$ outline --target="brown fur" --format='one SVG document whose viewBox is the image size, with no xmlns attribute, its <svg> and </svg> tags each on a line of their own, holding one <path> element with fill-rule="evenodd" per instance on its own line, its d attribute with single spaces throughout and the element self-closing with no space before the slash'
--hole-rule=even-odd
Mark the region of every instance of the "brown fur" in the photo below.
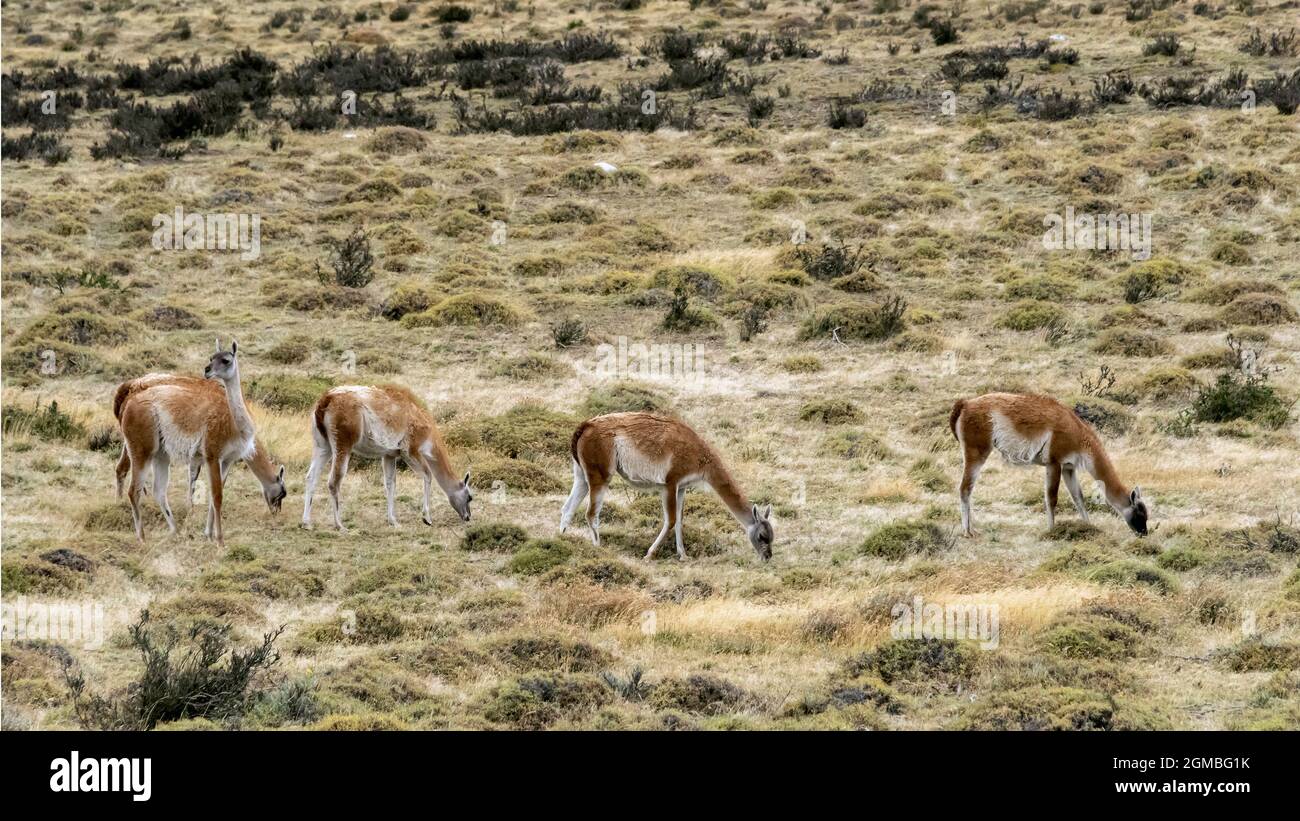
<svg viewBox="0 0 1300 821">
<path fill-rule="evenodd" d="M 115 390 L 113 405 L 114 416 L 121 424 L 122 410 L 128 398 L 150 388 L 160 385 L 173 385 L 192 392 L 196 403 L 203 403 L 207 412 L 225 416 L 224 428 L 234 430 L 223 386 L 215 380 L 165 373 L 151 373 L 122 383 Z M 278 469 L 259 437 L 255 439 L 255 448 L 252 457 L 245 460 L 253 474 L 263 483 L 270 482 L 276 477 Z M 121 498 L 125 478 L 130 469 L 130 456 L 125 444 L 115 469 L 117 496 Z M 201 470 L 200 464 L 194 466 L 190 476 L 191 489 Z"/>
<path fill-rule="evenodd" d="M 652 483 L 664 495 L 665 527 L 646 557 L 652 557 L 668 531 L 677 532 L 679 555 L 683 555 L 680 536 L 681 495 L 689 484 L 701 481 L 711 487 L 739 522 L 749 528 L 760 517 L 726 467 L 720 455 L 687 424 L 679 420 L 650 413 L 633 412 L 611 414 L 586 420 L 578 426 L 570 443 L 575 467 L 575 485 L 562 517 L 561 526 L 566 527 L 581 500 L 581 491 L 588 496 L 587 516 L 595 541 L 599 541 L 599 515 L 604 496 L 613 476 L 620 471 L 615 439 L 622 438 L 633 446 L 640 460 L 664 470 L 662 481 Z M 631 481 L 642 477 L 624 476 Z M 768 531 L 770 556 L 770 527 Z"/>
<path fill-rule="evenodd" d="M 400 458 L 425 477 L 424 522 L 432 524 L 428 498 L 431 481 L 436 480 L 455 505 L 454 494 L 467 490 L 463 482 L 456 479 L 445 445 L 434 420 L 419 398 L 400 385 L 385 384 L 373 386 L 341 386 L 328 391 L 320 397 L 313 409 L 313 438 L 315 445 L 312 466 L 308 473 L 303 525 L 310 526 L 310 505 L 315 483 L 326 459 L 332 459 L 328 485 L 335 512 L 336 526 L 342 529 L 338 493 L 351 456 L 359 446 L 367 447 L 375 443 L 364 441 L 367 415 L 375 420 L 382 431 L 395 437 L 401 445 L 380 456 L 383 462 L 386 488 L 389 492 L 389 519 L 395 525 L 392 497 L 396 459 Z M 361 388 L 368 390 L 367 394 L 358 393 Z"/>
<path fill-rule="evenodd" d="M 1088 470 L 1102 483 L 1111 506 L 1119 512 L 1129 503 L 1130 491 L 1121 481 L 1095 430 L 1073 411 L 1050 397 L 1028 394 L 992 393 L 955 402 L 950 417 L 950 427 L 963 449 L 964 468 L 959 490 L 963 508 L 963 528 L 971 536 L 969 500 L 979 472 L 987 458 L 998 445 L 994 419 L 996 415 L 1006 418 L 1013 433 L 1009 441 L 1040 445 L 1036 453 L 1013 454 L 1046 468 L 1045 494 L 1049 523 L 1053 522 L 1060 481 L 1064 476 L 1082 516 L 1088 518 L 1077 483 L 1077 471 Z"/>
<path fill-rule="evenodd" d="M 180 384 L 165 384 L 165 375 L 150 375 L 134 392 L 128 387 L 120 405 L 121 429 L 130 461 L 131 477 L 128 493 L 137 539 L 144 541 L 140 504 L 144 472 L 151 463 L 154 473 L 154 494 L 172 533 L 177 529 L 167 498 L 167 486 L 172 458 L 184 459 L 187 470 L 197 462 L 205 463 L 209 471 L 210 502 L 205 533 L 224 547 L 222 513 L 224 482 L 227 470 L 235 459 L 253 459 L 256 435 L 243 398 L 240 384 L 237 342 L 232 342 L 229 351 L 223 349 L 219 340 L 204 372 L 205 378 L 218 379 L 225 398 L 225 413 L 214 400 L 215 394 L 183 377 L 176 380 Z M 275 502 L 267 495 L 268 502 L 275 509 L 283 497 L 282 471 L 275 481 Z"/>
</svg>

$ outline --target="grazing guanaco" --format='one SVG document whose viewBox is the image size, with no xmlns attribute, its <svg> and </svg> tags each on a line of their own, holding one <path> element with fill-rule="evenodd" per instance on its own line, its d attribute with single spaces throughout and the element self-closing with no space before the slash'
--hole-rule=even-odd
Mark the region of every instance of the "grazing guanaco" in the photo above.
<svg viewBox="0 0 1300 821">
<path fill-rule="evenodd" d="M 632 412 L 605 415 L 586 420 L 578 426 L 571 440 L 573 487 L 561 513 L 560 531 L 565 532 L 584 496 L 589 496 L 587 518 L 593 543 L 600 545 L 600 514 L 609 483 L 615 472 L 635 488 L 661 492 L 665 523 L 644 557 L 652 559 L 670 530 L 674 532 L 678 559 L 686 560 L 682 531 L 683 498 L 688 487 L 698 483 L 711 487 L 743 527 L 757 555 L 765 561 L 771 559 L 774 534 L 770 521 L 771 505 L 762 511 L 748 500 L 717 452 L 684 422 L 648 413 Z"/>
<path fill-rule="evenodd" d="M 321 472 L 332 458 L 328 487 L 332 501 L 335 526 L 343 532 L 339 491 L 352 455 L 381 460 L 387 501 L 387 517 L 390 524 L 396 527 L 395 500 L 397 459 L 401 459 L 424 476 L 423 523 L 433 525 L 430 509 L 431 484 L 435 479 L 462 521 L 470 521 L 470 473 L 466 472 L 462 480 L 456 478 L 435 421 L 417 397 L 404 387 L 393 385 L 341 386 L 328 391 L 314 404 L 312 433 L 314 450 L 306 481 L 302 526 L 310 528 L 312 497 Z"/>
<path fill-rule="evenodd" d="M 1072 410 L 1045 395 L 990 393 L 970 399 L 958 400 L 951 411 L 950 428 L 963 450 L 964 466 L 959 489 L 963 533 L 967 536 L 974 536 L 971 518 L 970 497 L 981 468 L 993 449 L 997 449 L 1010 465 L 1041 465 L 1046 468 L 1045 499 L 1049 529 L 1053 526 L 1060 482 L 1063 480 L 1076 508 L 1086 524 L 1088 515 L 1078 478 L 1078 470 L 1085 470 L 1102 484 L 1108 504 L 1138 534 L 1147 534 L 1148 509 L 1139 488 L 1128 489 L 1121 481 L 1095 430 Z"/>
<path fill-rule="evenodd" d="M 123 405 L 130 396 L 160 385 L 171 385 L 184 390 L 194 404 L 206 403 L 208 413 L 229 415 L 224 389 L 213 380 L 166 373 L 151 373 L 120 384 L 114 393 L 113 412 L 120 425 Z M 278 512 L 287 493 L 284 481 L 284 467 L 276 465 L 259 437 L 255 437 L 253 454 L 244 460 L 260 484 L 269 510 Z M 116 495 L 121 498 L 130 466 L 129 450 L 124 446 L 116 468 Z M 187 499 L 192 504 L 193 490 L 204 463 L 203 454 L 196 454 L 189 466 L 189 478 Z M 211 506 L 209 502 L 209 517 L 205 533 L 211 530 Z"/>
<path fill-rule="evenodd" d="M 222 511 L 224 481 L 229 467 L 237 460 L 251 458 L 255 447 L 255 430 L 242 396 L 236 342 L 225 352 L 217 339 L 217 348 L 205 369 L 205 378 L 219 381 L 225 394 L 226 411 L 219 414 L 202 396 L 177 385 L 160 384 L 127 396 L 121 409 L 122 433 L 130 459 L 131 477 L 128 493 L 137 539 L 144 541 L 139 505 L 145 467 L 152 462 L 154 474 L 154 495 L 162 510 L 170 531 L 175 532 L 175 522 L 166 495 L 170 462 L 174 459 L 189 466 L 199 459 L 209 470 L 210 501 L 209 526 L 204 533 L 224 547 Z M 277 478 L 282 483 L 282 467 Z"/>
</svg>

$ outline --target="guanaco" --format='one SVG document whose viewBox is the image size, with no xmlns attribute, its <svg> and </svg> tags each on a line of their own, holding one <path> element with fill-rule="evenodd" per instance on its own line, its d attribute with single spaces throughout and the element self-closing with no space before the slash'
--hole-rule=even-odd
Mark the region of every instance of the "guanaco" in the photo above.
<svg viewBox="0 0 1300 821">
<path fill-rule="evenodd" d="M 720 455 L 684 422 L 649 413 L 633 412 L 608 414 L 583 421 L 574 432 L 571 442 L 573 488 L 561 512 L 560 531 L 565 532 L 585 495 L 590 497 L 586 515 L 594 545 L 600 545 L 600 514 L 610 481 L 615 472 L 636 489 L 658 491 L 662 498 L 664 525 L 645 555 L 646 560 L 653 558 L 670 530 L 674 533 L 678 559 L 687 559 L 682 533 L 682 514 L 685 491 L 694 484 L 705 484 L 713 490 L 744 529 L 757 555 L 764 561 L 771 559 L 774 534 L 770 520 L 771 506 L 762 511 L 748 499 L 727 469 Z"/>
<path fill-rule="evenodd" d="M 237 342 L 232 342 L 230 351 L 223 350 L 218 338 L 216 351 L 205 368 L 205 378 L 219 381 L 225 393 L 226 409 L 224 413 L 215 411 L 207 401 L 196 401 L 195 394 L 181 386 L 161 384 L 127 396 L 121 409 L 122 433 L 130 459 L 131 477 L 128 493 L 137 539 L 144 541 L 140 502 L 145 467 L 151 463 L 154 471 L 154 493 L 171 532 L 175 532 L 175 522 L 166 494 L 170 462 L 174 459 L 190 466 L 199 458 L 208 466 L 210 493 L 209 526 L 204 533 L 224 547 L 222 512 L 224 479 L 229 468 L 235 461 L 252 458 L 256 439 L 254 426 L 243 399 L 239 373 Z M 283 467 L 277 481 L 282 482 Z"/>
<path fill-rule="evenodd" d="M 422 521 L 427 525 L 433 524 L 430 508 L 431 483 L 436 480 L 462 521 L 470 521 L 473 495 L 469 487 L 470 474 L 467 470 L 462 480 L 456 478 L 435 421 L 417 397 L 404 387 L 391 385 L 334 387 L 321 396 L 313 410 L 313 457 L 306 479 L 302 525 L 310 529 L 312 499 L 316 484 L 327 463 L 331 465 L 328 483 L 336 529 L 344 531 L 339 492 L 352 455 L 381 460 L 387 501 L 387 517 L 390 525 L 397 526 L 395 504 L 397 459 L 401 458 L 407 465 L 424 476 Z"/>
<path fill-rule="evenodd" d="M 1148 509 L 1138 487 L 1129 490 L 1121 481 L 1095 430 L 1072 410 L 1049 397 L 1029 394 L 991 393 L 969 399 L 957 400 L 950 413 L 950 429 L 962 448 L 964 464 L 959 490 L 963 533 L 973 537 L 970 500 L 973 489 L 983 465 L 993 449 L 997 449 L 1009 464 L 1045 466 L 1045 501 L 1049 528 L 1053 526 L 1060 482 L 1064 483 L 1083 521 L 1088 523 L 1088 514 L 1078 480 L 1078 470 L 1086 471 L 1102 484 L 1108 504 L 1138 534 L 1147 534 Z"/>
<path fill-rule="evenodd" d="M 122 383 L 116 388 L 113 404 L 113 413 L 120 426 L 123 406 L 130 396 L 160 385 L 170 385 L 183 389 L 194 404 L 207 403 L 207 413 L 229 414 L 224 389 L 213 380 L 167 373 L 151 373 Z M 278 512 L 287 493 L 284 481 L 284 465 L 277 466 L 259 437 L 255 437 L 253 454 L 245 462 L 261 485 L 268 510 Z M 130 470 L 129 450 L 124 446 L 116 468 L 116 491 L 118 498 L 122 497 L 126 478 Z M 196 454 L 189 464 L 189 478 L 187 500 L 192 503 L 194 487 L 204 463 L 203 454 Z M 209 520 L 205 531 L 211 527 L 211 506 L 209 502 Z M 148 491 L 147 482 L 143 488 Z"/>
</svg>

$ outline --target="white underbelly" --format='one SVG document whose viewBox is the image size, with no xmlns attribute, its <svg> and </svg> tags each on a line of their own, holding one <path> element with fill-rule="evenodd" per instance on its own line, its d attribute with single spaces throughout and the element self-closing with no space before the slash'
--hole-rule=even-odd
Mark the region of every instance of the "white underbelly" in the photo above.
<svg viewBox="0 0 1300 821">
<path fill-rule="evenodd" d="M 1046 465 L 1050 454 L 1051 432 L 1046 430 L 1039 436 L 1027 437 L 1017 431 L 1006 417 L 995 412 L 992 416 L 992 443 L 1009 465 Z"/>
<path fill-rule="evenodd" d="M 353 453 L 364 458 L 376 459 L 389 456 L 401 455 L 406 449 L 406 432 L 393 429 L 383 424 L 377 415 L 367 408 L 362 408 L 362 435 L 353 449 Z"/>
<path fill-rule="evenodd" d="M 643 455 L 632 443 L 622 436 L 616 436 L 614 440 L 615 468 L 619 475 L 630 484 L 641 489 L 650 489 L 664 486 L 670 465 L 666 461 L 658 462 Z"/>
</svg>

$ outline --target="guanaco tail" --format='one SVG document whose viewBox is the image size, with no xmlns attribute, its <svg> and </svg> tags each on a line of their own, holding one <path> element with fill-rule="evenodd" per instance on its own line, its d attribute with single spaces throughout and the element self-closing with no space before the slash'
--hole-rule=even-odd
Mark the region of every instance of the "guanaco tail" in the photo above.
<svg viewBox="0 0 1300 821">
<path fill-rule="evenodd" d="M 1128 489 L 1121 481 L 1095 430 L 1072 410 L 1047 396 L 1007 393 L 990 393 L 970 399 L 957 400 L 950 413 L 950 428 L 962 448 L 964 464 L 959 490 L 963 533 L 973 537 L 970 497 L 981 469 L 993 449 L 997 449 L 1010 465 L 1041 465 L 1046 468 L 1045 501 L 1049 528 L 1053 526 L 1060 483 L 1062 479 L 1084 523 L 1088 521 L 1088 514 L 1079 484 L 1078 471 L 1086 471 L 1102 484 L 1108 504 L 1138 534 L 1147 534 L 1148 509 L 1139 488 Z"/>
<path fill-rule="evenodd" d="M 662 529 L 644 556 L 647 560 L 653 558 L 670 530 L 674 533 L 678 558 L 685 561 L 686 555 L 682 533 L 682 514 L 685 491 L 694 484 L 705 484 L 715 492 L 744 529 L 757 555 L 765 561 L 771 559 L 774 534 L 770 521 L 771 505 L 762 510 L 750 503 L 716 451 L 684 422 L 652 414 L 634 412 L 610 414 L 589 419 L 578 426 L 571 440 L 573 487 L 561 513 L 560 531 L 565 532 L 584 497 L 588 496 L 587 518 L 593 543 L 600 545 L 600 512 L 612 477 L 616 473 L 636 489 L 658 491 L 662 498 L 664 518 Z"/>
<path fill-rule="evenodd" d="M 335 387 L 323 394 L 314 406 L 312 426 L 313 457 L 306 479 L 302 525 L 310 529 L 312 500 L 316 484 L 326 465 L 330 466 L 328 485 L 336 528 L 343 531 L 339 491 L 352 455 L 381 460 L 387 501 L 387 517 L 390 525 L 397 526 L 395 507 L 397 459 L 401 459 L 424 477 L 422 520 L 427 525 L 433 524 L 430 506 L 431 484 L 436 481 L 463 522 L 470 520 L 470 503 L 474 497 L 469 487 L 470 473 L 457 480 L 435 421 L 417 397 L 404 387 L 393 385 Z"/>
</svg>

